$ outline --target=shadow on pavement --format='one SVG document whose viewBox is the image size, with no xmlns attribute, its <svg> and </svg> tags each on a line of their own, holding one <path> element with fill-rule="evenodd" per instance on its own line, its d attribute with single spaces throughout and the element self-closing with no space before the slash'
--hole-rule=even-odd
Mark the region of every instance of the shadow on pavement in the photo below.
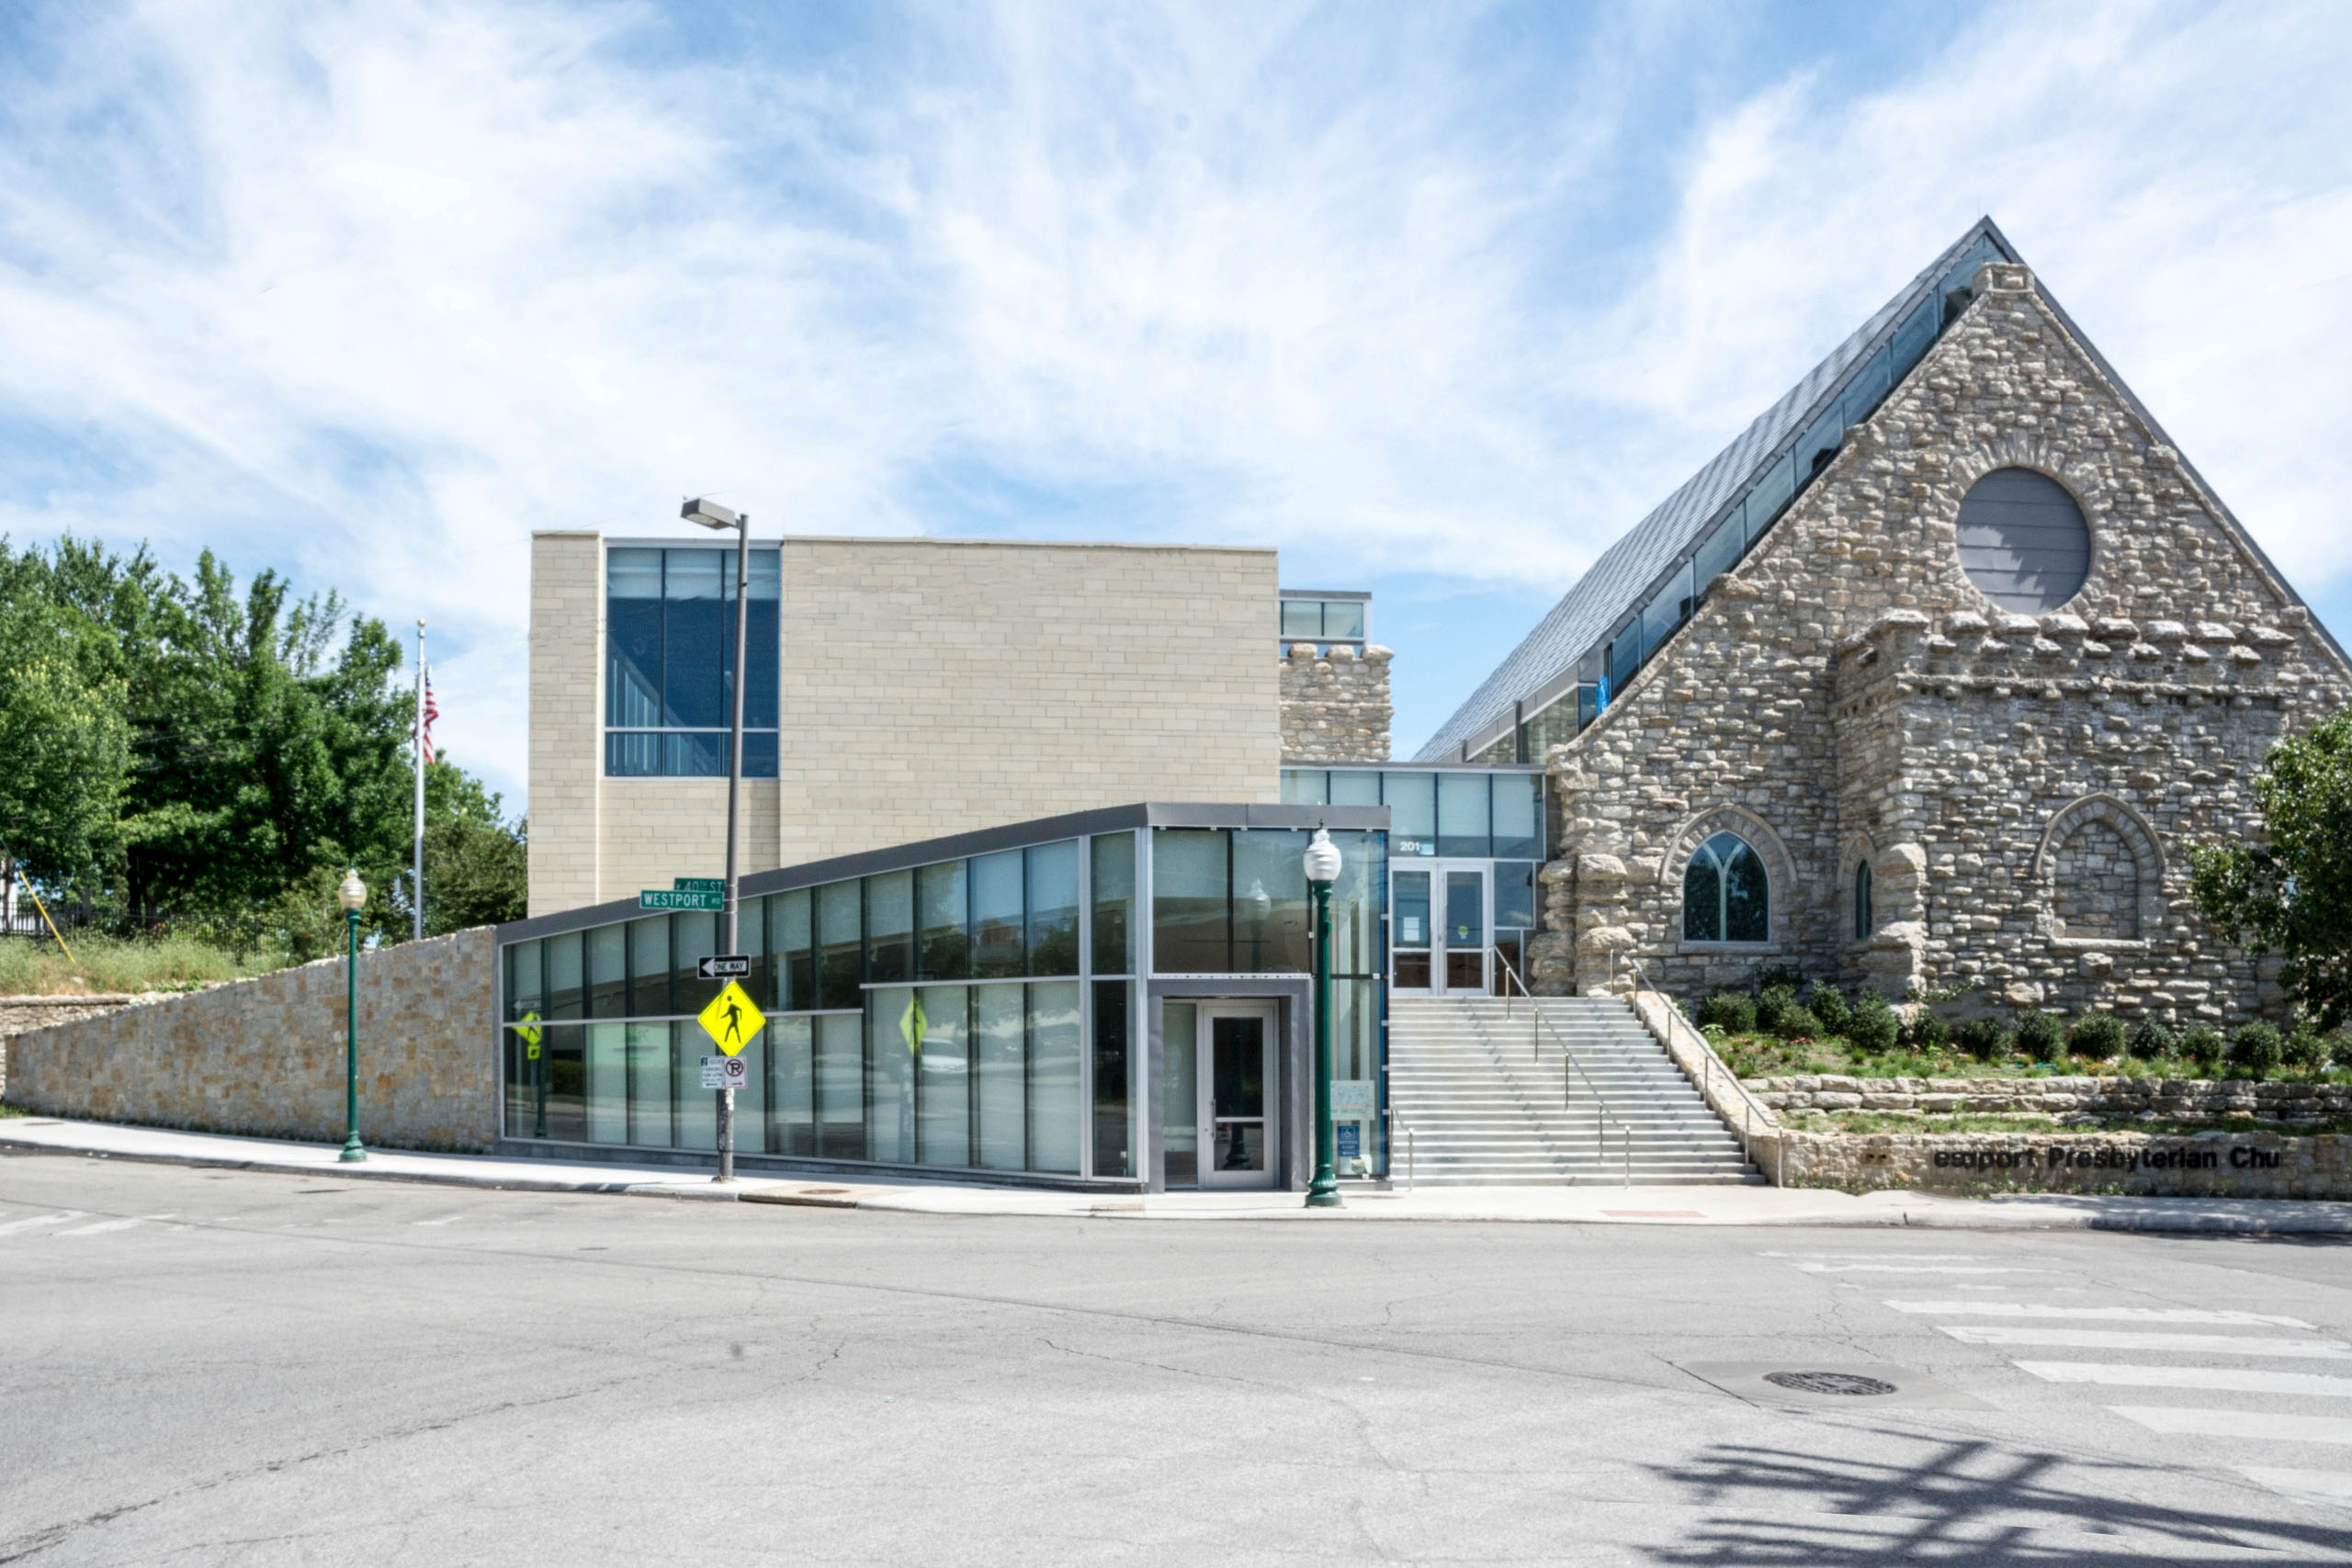
<svg viewBox="0 0 2352 1568">
<path fill-rule="evenodd" d="M 1894 1430 L 1856 1433 L 1894 1457 L 1877 1461 L 1812 1457 L 1743 1445 L 1718 1445 L 1687 1464 L 1660 1472 L 1690 1492 L 1693 1524 L 1674 1545 L 1650 1550 L 1655 1562 L 1677 1564 L 1783 1564 L 1822 1568 L 1906 1562 L 1962 1564 L 2068 1563 L 2073 1565 L 2143 1564 L 2168 1560 L 2206 1563 L 2340 1563 L 2352 1560 L 2346 1525 L 2303 1524 L 2272 1516 L 2296 1506 L 2251 1486 L 2243 1513 L 2179 1507 L 2116 1494 L 2159 1494 L 2176 1472 L 2165 1467 L 2018 1449 L 1984 1439 L 1932 1439 Z M 2218 1462 L 2221 1455 L 2183 1457 Z"/>
</svg>

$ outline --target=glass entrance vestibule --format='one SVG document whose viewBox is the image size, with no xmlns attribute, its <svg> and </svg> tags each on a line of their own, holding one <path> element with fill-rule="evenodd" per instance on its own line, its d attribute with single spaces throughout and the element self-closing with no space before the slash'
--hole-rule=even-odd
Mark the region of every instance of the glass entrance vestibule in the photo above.
<svg viewBox="0 0 2352 1568">
<path fill-rule="evenodd" d="M 1283 799 L 1300 804 L 1384 805 L 1390 813 L 1389 951 L 1385 969 L 1393 992 L 1403 995 L 1495 994 L 1526 979 L 1526 939 L 1541 927 L 1536 877 L 1546 851 L 1542 769 L 1535 766 L 1442 767 L 1395 765 L 1284 769 Z"/>
<path fill-rule="evenodd" d="M 736 1151 L 745 1168 L 880 1168 L 1059 1183 L 1304 1186 L 1311 1107 L 1308 904 L 1301 859 L 1315 825 L 1329 825 L 1346 868 L 1334 890 L 1333 1039 L 1356 1176 L 1383 1174 L 1380 935 L 1386 883 L 1385 810 L 1140 805 L 1060 818 L 743 877 L 737 946 L 752 966 L 744 984 L 769 1021 L 745 1052 L 750 1081 L 737 1093 Z M 717 915 L 643 912 L 618 901 L 500 927 L 498 1058 L 503 1134 L 514 1145 L 550 1153 L 605 1149 L 702 1164 L 717 1147 L 716 1096 L 701 1088 L 701 1057 L 714 1052 L 694 1018 L 722 984 L 696 978 L 696 961 L 718 951 Z M 1171 1000 L 1186 1043 L 1165 1049 Z"/>
</svg>

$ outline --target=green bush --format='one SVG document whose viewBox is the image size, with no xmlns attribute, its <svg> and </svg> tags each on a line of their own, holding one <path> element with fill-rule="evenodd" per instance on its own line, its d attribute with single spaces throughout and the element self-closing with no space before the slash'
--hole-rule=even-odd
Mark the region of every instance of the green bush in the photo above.
<svg viewBox="0 0 2352 1568">
<path fill-rule="evenodd" d="M 1782 984 L 1765 986 L 1758 995 L 1756 1008 L 1756 1026 L 1760 1032 L 1777 1035 L 1785 1033 L 1782 1024 L 1785 1014 L 1796 1007 L 1793 987 Z"/>
<path fill-rule="evenodd" d="M 1886 998 L 1874 989 L 1865 989 L 1856 1002 L 1848 1022 L 1847 1036 L 1858 1051 L 1873 1055 L 1893 1049 L 1899 1036 L 1899 1021 Z"/>
<path fill-rule="evenodd" d="M 1825 1036 L 1818 1019 L 1805 1007 L 1792 1005 L 1781 1012 L 1778 1023 L 1772 1032 L 1785 1040 L 1819 1040 Z"/>
<path fill-rule="evenodd" d="M 1977 1018 L 1965 1021 L 1957 1027 L 1955 1039 L 1961 1049 L 1978 1059 L 1989 1061 L 2003 1054 L 2004 1033 L 1997 1022 L 1988 1018 Z"/>
<path fill-rule="evenodd" d="M 2304 1019 L 2286 1040 L 2283 1049 L 2283 1058 L 2286 1065 L 2301 1071 L 2314 1072 L 2325 1067 L 2331 1054 L 2330 1043 L 2311 1021 Z"/>
<path fill-rule="evenodd" d="M 2126 1037 L 2121 1022 L 2109 1014 L 2095 1013 L 2079 1021 L 2071 1032 L 2070 1048 L 2074 1056 L 2097 1061 L 2103 1061 L 2122 1055 L 2126 1047 Z"/>
<path fill-rule="evenodd" d="M 1952 1037 L 1951 1025 L 1929 1007 L 1922 1003 L 1915 1010 L 1905 1031 L 1906 1042 L 1912 1049 L 1922 1052 L 1932 1051 L 1947 1044 Z"/>
<path fill-rule="evenodd" d="M 2226 1049 L 2226 1043 L 2219 1031 L 2209 1025 L 2200 1023 L 2190 1028 L 2182 1034 L 2178 1042 L 2178 1053 L 2188 1060 L 2208 1069 L 2219 1064 Z"/>
<path fill-rule="evenodd" d="M 2267 1021 L 2255 1021 L 2240 1026 L 2232 1035 L 2229 1055 L 2231 1065 L 2251 1077 L 2260 1078 L 2278 1069 L 2283 1059 L 2284 1042 L 2278 1028 Z"/>
<path fill-rule="evenodd" d="M 2028 1011 L 2020 1017 L 2016 1032 L 2016 1046 L 2031 1060 L 2042 1063 L 2057 1062 L 2064 1055 L 2064 1038 L 2061 1021 L 2055 1015 L 2036 1010 Z"/>
<path fill-rule="evenodd" d="M 1807 1005 L 1827 1034 L 1835 1036 L 1848 1035 L 1851 1010 L 1846 998 L 1836 987 L 1826 985 L 1815 985 Z"/>
<path fill-rule="evenodd" d="M 1756 1031 L 1758 1020 L 1757 1000 L 1743 992 L 1721 991 L 1708 997 L 1701 1003 L 1699 1021 L 1702 1027 L 1711 1025 L 1721 1028 L 1730 1034 L 1747 1034 Z"/>
<path fill-rule="evenodd" d="M 2173 1055 L 2178 1049 L 2178 1040 L 2168 1027 L 2158 1020 L 2151 1018 L 2141 1021 L 2132 1032 L 2129 1043 L 2129 1052 L 2134 1058 L 2152 1060 Z"/>
</svg>

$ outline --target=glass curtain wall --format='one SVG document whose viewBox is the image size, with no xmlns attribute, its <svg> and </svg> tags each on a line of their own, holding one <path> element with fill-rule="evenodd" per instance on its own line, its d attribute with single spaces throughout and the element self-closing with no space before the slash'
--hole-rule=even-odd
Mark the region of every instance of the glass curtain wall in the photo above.
<svg viewBox="0 0 2352 1568">
<path fill-rule="evenodd" d="M 738 937 L 754 963 L 746 985 L 769 1021 L 744 1052 L 752 1081 L 737 1099 L 739 1152 L 962 1168 L 1133 1177 L 1137 835 L 1124 831 L 903 870 L 743 901 Z M 504 947 L 507 1021 L 541 1027 L 537 1049 L 510 1028 L 503 1040 L 506 1135 L 600 1145 L 715 1149 L 716 1096 L 700 1088 L 700 1057 L 714 1051 L 694 1017 L 721 987 L 695 977 L 695 961 L 717 951 L 715 915 L 655 914 Z"/>
<path fill-rule="evenodd" d="M 606 551 L 607 691 L 605 771 L 609 776 L 726 776 L 733 697 L 734 556 L 731 548 L 615 547 Z M 773 547 L 750 551 L 746 626 L 748 678 L 744 689 L 744 773 L 751 778 L 777 777 L 778 681 L 780 671 L 780 553 Z"/>
</svg>

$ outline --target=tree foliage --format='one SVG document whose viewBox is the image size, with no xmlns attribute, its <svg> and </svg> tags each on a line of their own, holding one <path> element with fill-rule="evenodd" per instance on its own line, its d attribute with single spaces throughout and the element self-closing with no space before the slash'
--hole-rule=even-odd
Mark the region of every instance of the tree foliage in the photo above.
<svg viewBox="0 0 2352 1568">
<path fill-rule="evenodd" d="M 2258 953 L 2276 952 L 2283 956 L 2281 980 L 2324 1032 L 2352 1020 L 2352 711 L 2346 711 L 2270 750 L 2256 785 L 2265 829 L 2263 840 L 2212 843 L 2192 848 L 2191 892 L 2202 915 L 2225 936 Z"/>
<path fill-rule="evenodd" d="M 240 589 L 229 567 L 206 551 L 188 580 L 163 571 L 143 546 L 127 557 L 68 536 L 49 553 L 0 547 L 0 843 L 45 885 L 75 887 L 133 925 L 163 914 L 238 949 L 278 945 L 299 958 L 342 944 L 345 925 L 333 891 L 345 866 L 357 866 L 372 889 L 363 924 L 390 941 L 409 935 L 404 874 L 411 859 L 413 686 L 399 677 L 402 650 L 379 620 L 349 615 L 335 593 L 298 598 L 276 572 L 263 571 Z M 427 910 L 431 931 L 519 914 L 523 902 L 521 832 L 477 781 L 444 761 L 427 771 Z"/>
</svg>

